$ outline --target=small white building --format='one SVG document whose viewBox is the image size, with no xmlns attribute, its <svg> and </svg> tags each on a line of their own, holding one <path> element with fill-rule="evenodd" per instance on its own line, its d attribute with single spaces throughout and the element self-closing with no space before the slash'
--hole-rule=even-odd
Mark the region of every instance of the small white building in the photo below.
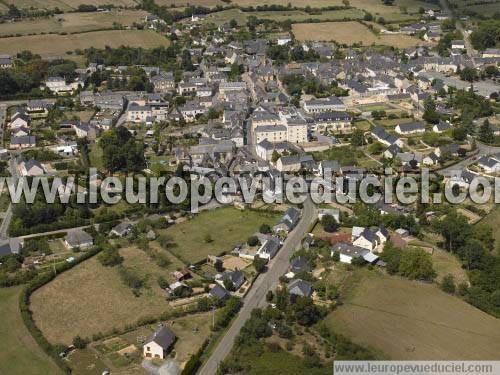
<svg viewBox="0 0 500 375">
<path fill-rule="evenodd" d="M 143 348 L 143 353 L 144 357 L 149 358 L 154 358 L 165 359 L 172 348 L 176 340 L 176 336 L 173 331 L 161 325 L 145 342 Z"/>
</svg>

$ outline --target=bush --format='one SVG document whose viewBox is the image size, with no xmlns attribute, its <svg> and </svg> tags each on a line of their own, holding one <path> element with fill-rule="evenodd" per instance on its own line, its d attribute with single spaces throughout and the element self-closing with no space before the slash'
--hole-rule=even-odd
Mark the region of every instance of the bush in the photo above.
<svg viewBox="0 0 500 375">
<path fill-rule="evenodd" d="M 449 274 L 445 276 L 442 281 L 440 286 L 443 291 L 450 294 L 454 294 L 456 290 L 454 279 L 453 275 Z"/>
<path fill-rule="evenodd" d="M 248 238 L 247 243 L 248 245 L 254 247 L 252 246 L 257 246 L 259 244 L 259 240 L 257 236 L 252 236 Z"/>
<path fill-rule="evenodd" d="M 73 340 L 73 345 L 78 349 L 83 349 L 86 347 L 87 343 L 87 341 L 79 336 L 76 336 Z"/>
<path fill-rule="evenodd" d="M 333 232 L 337 230 L 339 226 L 339 225 L 335 219 L 332 215 L 324 215 L 321 220 L 321 224 L 322 224 L 325 231 L 328 232 Z"/>
<path fill-rule="evenodd" d="M 255 270 L 259 273 L 261 273 L 265 271 L 267 262 L 266 261 L 266 260 L 256 256 L 255 258 L 254 256 L 253 264 L 255 268 Z"/>
</svg>

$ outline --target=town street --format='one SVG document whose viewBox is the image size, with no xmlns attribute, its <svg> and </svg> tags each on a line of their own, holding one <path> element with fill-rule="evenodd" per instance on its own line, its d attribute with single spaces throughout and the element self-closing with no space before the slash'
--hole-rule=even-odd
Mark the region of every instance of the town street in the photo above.
<svg viewBox="0 0 500 375">
<path fill-rule="evenodd" d="M 301 219 L 296 228 L 290 233 L 285 241 L 283 246 L 274 259 L 269 263 L 267 272 L 259 276 L 246 296 L 243 300 L 243 306 L 234 321 L 218 344 L 213 350 L 210 356 L 198 374 L 205 375 L 211 375 L 215 374 L 220 362 L 225 359 L 233 347 L 235 339 L 244 324 L 250 316 L 252 310 L 260 307 L 264 307 L 266 303 L 265 298 L 267 291 L 275 288 L 279 281 L 279 277 L 286 273 L 289 266 L 289 259 L 298 246 L 299 246 L 311 223 L 316 216 L 316 208 L 313 202 L 308 198 L 304 204 Z"/>
</svg>

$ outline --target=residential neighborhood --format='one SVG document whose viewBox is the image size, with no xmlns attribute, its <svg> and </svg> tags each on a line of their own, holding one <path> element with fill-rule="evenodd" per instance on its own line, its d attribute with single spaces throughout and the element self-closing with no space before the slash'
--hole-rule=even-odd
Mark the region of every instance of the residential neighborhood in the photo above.
<svg viewBox="0 0 500 375">
<path fill-rule="evenodd" d="M 500 172 L 500 10 L 494 0 L 471 4 L 461 1 L 375 1 L 245 3 L 240 0 L 178 3 L 155 0 L 77 3 L 66 0 L 45 3 L 0 1 L 0 263 L 0 327 L 7 350 L 0 357 L 0 374 L 299 374 L 327 374 L 338 360 L 500 361 L 500 264 L 499 209 L 494 195 Z"/>
</svg>

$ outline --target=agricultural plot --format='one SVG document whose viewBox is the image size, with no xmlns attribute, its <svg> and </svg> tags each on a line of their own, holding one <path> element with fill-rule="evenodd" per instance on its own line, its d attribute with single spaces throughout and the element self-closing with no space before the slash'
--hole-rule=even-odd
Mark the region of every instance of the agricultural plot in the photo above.
<svg viewBox="0 0 500 375">
<path fill-rule="evenodd" d="M 22 287 L 0 288 L 0 315 L 2 318 L 0 321 L 0 351 L 0 374 L 20 375 L 29 374 L 35 375 L 54 374 L 61 374 L 60 370 L 42 350 L 35 341 L 25 326 L 21 318 L 19 308 L 19 295 Z"/>
<path fill-rule="evenodd" d="M 296 38 L 301 41 L 312 41 L 316 40 L 327 41 L 333 41 L 342 44 L 350 45 L 357 43 L 367 46 L 372 44 L 393 46 L 399 48 L 403 48 L 412 47 L 425 44 L 424 42 L 414 37 L 406 35 L 377 35 L 361 23 L 351 21 L 349 22 L 336 22 L 310 23 L 300 23 L 292 25 L 292 30 Z"/>
<path fill-rule="evenodd" d="M 345 303 L 327 317 L 326 322 L 333 330 L 346 335 L 356 342 L 382 351 L 391 359 L 429 359 L 444 360 L 460 358 L 465 359 L 498 359 L 500 351 L 500 320 L 493 317 L 450 295 L 443 292 L 436 286 L 367 272 L 359 283 L 351 289 Z"/>
<path fill-rule="evenodd" d="M 201 212 L 191 219 L 175 225 L 159 232 L 167 235 L 172 239 L 173 245 L 167 249 L 186 263 L 194 263 L 203 260 L 209 255 L 215 255 L 232 250 L 234 246 L 244 243 L 250 235 L 258 231 L 260 226 L 264 224 L 274 225 L 279 219 L 279 215 L 271 213 L 246 210 L 243 211 L 228 207 L 207 211 Z"/>
<path fill-rule="evenodd" d="M 498 12 L 500 8 L 500 0 L 479 0 L 475 1 L 465 0 L 449 0 L 450 4 L 455 5 L 458 12 L 467 15 L 474 15 L 476 14 L 481 16 L 490 17 L 496 12 Z"/>
<path fill-rule="evenodd" d="M 100 48 L 107 46 L 114 48 L 124 45 L 125 46 L 152 48 L 162 46 L 168 46 L 169 42 L 166 38 L 152 31 L 136 30 L 112 30 L 108 31 L 98 31 L 86 33 L 70 35 L 41 35 L 0 38 L 0 49 L 3 53 L 13 55 L 23 50 L 29 50 L 44 57 L 64 56 L 69 51 L 73 51 L 77 49 L 83 50 L 91 47 Z"/>
<path fill-rule="evenodd" d="M 119 328 L 136 321 L 141 317 L 154 315 L 158 315 L 169 308 L 168 304 L 165 300 L 165 295 L 156 281 L 160 275 L 168 279 L 177 267 L 175 262 L 166 268 L 160 268 L 141 250 L 134 247 L 121 249 L 120 253 L 124 258 L 123 266 L 138 275 L 145 282 L 140 296 L 136 297 L 120 277 L 117 267 L 105 267 L 94 257 L 74 267 L 38 290 L 32 295 L 31 306 L 36 324 L 50 342 L 69 344 L 76 335 L 87 337 L 99 332 L 108 332 L 115 327 Z"/>
<path fill-rule="evenodd" d="M 6 0 L 2 2 L 8 5 L 13 4 L 20 9 L 46 9 L 48 10 L 58 8 L 63 11 L 74 10 L 78 8 L 78 6 L 82 4 L 82 0 Z M 135 0 L 114 0 L 112 4 L 117 7 L 132 7 L 136 5 Z M 90 5 L 98 6 L 102 6 L 110 3 L 108 0 L 87 0 L 83 3 Z"/>
<path fill-rule="evenodd" d="M 0 24 L 0 36 L 10 36 L 27 35 L 45 33 L 66 33 L 85 32 L 95 30 L 100 30 L 113 27 L 114 22 L 123 26 L 129 26 L 136 22 L 141 22 L 148 12 L 133 10 L 118 10 L 109 12 L 77 13 L 69 13 L 58 15 L 48 18 L 41 18 L 10 23 L 4 23 Z"/>
</svg>

